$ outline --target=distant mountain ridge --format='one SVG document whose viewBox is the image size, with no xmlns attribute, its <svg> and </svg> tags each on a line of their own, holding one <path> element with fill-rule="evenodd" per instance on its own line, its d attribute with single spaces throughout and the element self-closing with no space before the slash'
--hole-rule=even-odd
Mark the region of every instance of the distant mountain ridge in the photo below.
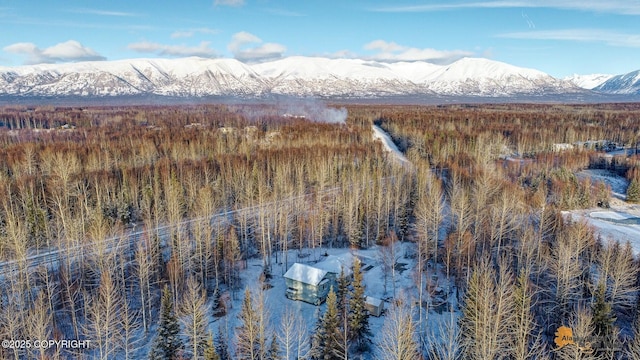
<svg viewBox="0 0 640 360">
<path fill-rule="evenodd" d="M 502 97 L 525 95 L 579 94 L 586 91 L 570 81 L 555 78 L 538 70 L 522 68 L 496 61 L 479 58 L 464 58 L 448 65 L 437 65 L 425 62 L 404 62 L 388 63 L 357 59 L 333 59 L 317 57 L 290 57 L 258 64 L 245 64 L 234 59 L 208 59 L 191 57 L 180 59 L 141 59 L 34 65 L 14 67 L 0 67 L 0 96 L 37 97 L 109 97 L 143 95 L 155 95 L 177 97 L 231 96 L 253 98 L 274 95 L 305 97 L 352 98 L 371 98 L 404 95 L 424 95 Z"/>
<path fill-rule="evenodd" d="M 594 74 L 584 75 L 574 74 L 574 75 L 566 77 L 562 80 L 568 81 L 578 87 L 590 90 L 595 88 L 615 76 L 616 75 L 604 74 Z"/>
<path fill-rule="evenodd" d="M 626 74 L 614 76 L 601 84 L 594 88 L 595 91 L 612 94 L 627 95 L 640 95 L 640 69 Z"/>
</svg>

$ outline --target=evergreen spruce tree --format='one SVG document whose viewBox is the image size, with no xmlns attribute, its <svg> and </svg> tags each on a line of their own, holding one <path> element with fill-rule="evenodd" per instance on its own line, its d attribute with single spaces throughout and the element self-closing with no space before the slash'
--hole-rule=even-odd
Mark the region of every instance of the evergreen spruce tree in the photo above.
<svg viewBox="0 0 640 360">
<path fill-rule="evenodd" d="M 179 352 L 183 347 L 183 343 L 179 336 L 180 328 L 175 314 L 173 301 L 168 286 L 165 285 L 162 295 L 161 307 L 161 311 L 158 328 L 158 332 L 155 339 L 150 353 L 149 358 L 153 360 L 172 360 L 177 358 Z"/>
<path fill-rule="evenodd" d="M 592 324 L 594 327 L 594 331 L 597 336 L 604 337 L 608 337 L 612 332 L 614 323 L 616 319 L 613 313 L 611 304 L 606 301 L 606 288 L 604 282 L 601 281 L 598 286 L 595 296 L 595 302 L 592 306 Z"/>
<path fill-rule="evenodd" d="M 637 178 L 633 178 L 630 183 L 630 184 L 627 189 L 627 196 L 626 201 L 636 203 L 640 202 L 640 183 Z"/>
<path fill-rule="evenodd" d="M 271 342 L 268 350 L 266 356 L 266 360 L 280 360 L 281 358 L 280 353 L 280 349 L 277 338 L 275 332 L 273 332 Z"/>
<path fill-rule="evenodd" d="M 204 351 L 204 360 L 220 360 L 220 357 L 217 352 L 214 344 L 214 340 L 213 336 L 214 335 L 209 332 L 209 334 L 207 338 L 207 342 Z"/>
<path fill-rule="evenodd" d="M 337 289 L 336 293 L 337 299 L 337 309 L 341 317 L 345 314 L 345 309 L 347 308 L 348 300 L 349 284 L 349 280 L 346 276 L 344 272 L 344 267 L 341 270 L 340 276 L 337 281 Z"/>
<path fill-rule="evenodd" d="M 219 325 L 218 330 L 214 343 L 216 352 L 219 356 L 220 360 L 232 360 L 229 352 L 228 342 L 228 338 L 226 330 L 224 330 L 222 325 Z"/>
<path fill-rule="evenodd" d="M 369 318 L 365 305 L 365 287 L 363 283 L 363 276 L 361 270 L 361 264 L 359 260 L 355 260 L 353 268 L 353 291 L 349 303 L 350 312 L 349 310 L 348 327 L 349 327 L 348 336 L 349 340 L 355 344 L 358 351 L 364 351 L 368 350 L 371 340 L 372 334 L 369 327 Z"/>
<path fill-rule="evenodd" d="M 226 315 L 226 307 L 224 303 L 221 298 L 221 294 L 218 287 L 215 287 L 211 299 L 212 297 L 211 307 L 212 311 L 212 315 L 217 318 L 221 317 L 225 315 Z"/>
<path fill-rule="evenodd" d="M 327 334 L 325 333 L 324 322 L 324 316 L 316 316 L 317 320 L 315 328 L 311 340 L 311 347 L 309 355 L 312 360 L 318 360 L 323 359 L 324 355 L 324 348 L 326 344 L 327 340 Z M 317 307 L 317 312 L 319 311 L 319 307 Z M 329 293 L 331 295 L 332 288 Z M 328 297 L 327 300 L 328 303 Z"/>
<path fill-rule="evenodd" d="M 311 359 L 318 360 L 343 359 L 346 352 L 344 348 L 344 340 L 340 326 L 340 320 L 337 308 L 337 297 L 332 287 L 326 299 L 327 309 L 324 315 L 319 321 L 317 328 L 312 340 Z"/>
</svg>

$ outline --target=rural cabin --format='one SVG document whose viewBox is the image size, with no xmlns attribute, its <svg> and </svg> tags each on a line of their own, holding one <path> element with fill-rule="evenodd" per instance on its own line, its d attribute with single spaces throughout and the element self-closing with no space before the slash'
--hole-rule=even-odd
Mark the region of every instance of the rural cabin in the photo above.
<svg viewBox="0 0 640 360">
<path fill-rule="evenodd" d="M 294 263 L 284 275 L 287 288 L 286 293 L 286 297 L 293 300 L 301 300 L 316 305 L 320 305 L 326 298 L 329 292 L 330 288 L 334 283 L 331 278 L 327 277 L 328 272 L 308 265 L 298 263 Z"/>
<path fill-rule="evenodd" d="M 337 280 L 343 271 L 346 277 L 351 278 L 353 262 L 357 257 L 348 253 L 341 255 L 329 255 L 326 259 L 311 266 L 299 263 L 294 263 L 284 276 L 287 287 L 286 293 L 286 297 L 293 300 L 301 300 L 313 304 L 318 305 L 325 301 L 331 287 L 337 288 Z"/>
</svg>

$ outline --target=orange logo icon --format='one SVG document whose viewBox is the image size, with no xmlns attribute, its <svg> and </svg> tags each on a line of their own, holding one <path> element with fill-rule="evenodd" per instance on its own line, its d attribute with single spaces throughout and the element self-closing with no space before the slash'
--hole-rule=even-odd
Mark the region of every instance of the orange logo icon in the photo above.
<svg viewBox="0 0 640 360">
<path fill-rule="evenodd" d="M 554 341 L 558 348 L 559 349 L 567 345 L 571 344 L 575 344 L 573 340 L 573 336 L 572 329 L 564 326 L 560 326 L 555 333 L 555 337 Z"/>
</svg>

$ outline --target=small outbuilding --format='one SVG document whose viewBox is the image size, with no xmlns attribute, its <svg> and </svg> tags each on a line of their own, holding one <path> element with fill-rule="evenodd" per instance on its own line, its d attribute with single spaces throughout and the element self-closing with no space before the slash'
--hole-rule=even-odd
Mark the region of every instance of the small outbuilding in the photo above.
<svg viewBox="0 0 640 360">
<path fill-rule="evenodd" d="M 365 307 L 371 315 L 378 317 L 381 315 L 384 309 L 384 301 L 380 299 L 369 296 L 366 296 L 365 303 Z"/>
<path fill-rule="evenodd" d="M 319 305 L 326 300 L 330 287 L 333 282 L 327 277 L 328 271 L 300 263 L 294 263 L 284 275 L 285 281 L 287 288 L 286 293 L 286 297 L 293 300 L 301 300 L 315 305 Z"/>
</svg>

